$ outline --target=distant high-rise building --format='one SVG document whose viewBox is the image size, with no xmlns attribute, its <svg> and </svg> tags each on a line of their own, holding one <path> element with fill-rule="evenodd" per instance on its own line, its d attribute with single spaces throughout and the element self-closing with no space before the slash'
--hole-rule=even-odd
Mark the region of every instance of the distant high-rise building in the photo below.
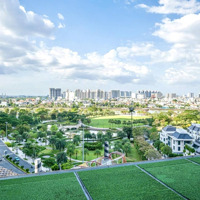
<svg viewBox="0 0 200 200">
<path fill-rule="evenodd" d="M 50 99 L 52 99 L 56 100 L 57 98 L 62 96 L 61 93 L 61 89 L 59 88 L 50 88 L 49 91 L 49 95 Z"/>
<path fill-rule="evenodd" d="M 120 96 L 120 90 L 111 90 L 111 98 L 113 99 L 121 97 Z"/>
<path fill-rule="evenodd" d="M 177 97 L 176 93 L 168 93 L 166 96 L 166 98 L 173 99 Z"/>
<path fill-rule="evenodd" d="M 194 98 L 194 93 L 188 93 L 187 96 L 189 98 Z"/>
</svg>

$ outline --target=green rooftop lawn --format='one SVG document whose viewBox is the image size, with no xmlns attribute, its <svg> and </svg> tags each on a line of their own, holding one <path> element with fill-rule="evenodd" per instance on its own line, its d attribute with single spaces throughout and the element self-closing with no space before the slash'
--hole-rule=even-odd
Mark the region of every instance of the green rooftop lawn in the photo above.
<svg viewBox="0 0 200 200">
<path fill-rule="evenodd" d="M 141 167 L 172 188 L 183 195 L 184 196 L 191 200 L 195 200 L 200 199 L 199 187 L 200 179 L 200 166 L 194 164 L 189 161 L 183 159 L 181 160 L 163 162 L 148 164 L 141 164 L 140 167 Z"/>
<path fill-rule="evenodd" d="M 194 158 L 189 158 L 189 160 L 193 161 L 200 164 L 200 157 L 192 157 Z"/>
<path fill-rule="evenodd" d="M 15 179 L 5 180 L 0 180 L 0 199 L 3 200 L 64 200 L 62 199 L 71 200 L 84 200 L 86 199 L 84 194 L 74 174 L 72 173 L 65 173 L 67 174 L 45 175 L 46 176 L 31 177 Z"/>
<path fill-rule="evenodd" d="M 120 167 L 107 169 L 94 170 L 90 171 L 83 171 L 78 173 L 90 194 L 94 200 L 106 200 L 104 199 L 113 200 L 111 199 L 118 200 L 122 200 L 120 199 L 129 200 L 159 200 L 163 199 L 168 200 L 172 200 L 181 199 L 179 196 L 156 181 L 136 167 L 134 166 L 128 166 L 124 167 Z"/>
</svg>

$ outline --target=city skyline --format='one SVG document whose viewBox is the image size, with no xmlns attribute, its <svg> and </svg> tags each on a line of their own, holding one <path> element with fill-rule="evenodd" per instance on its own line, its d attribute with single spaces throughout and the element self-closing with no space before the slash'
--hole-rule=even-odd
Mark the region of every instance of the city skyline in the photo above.
<svg viewBox="0 0 200 200">
<path fill-rule="evenodd" d="M 89 88 L 93 89 L 100 88 L 104 90 L 110 90 L 114 88 L 131 91 L 144 90 L 156 90 L 168 93 L 186 94 L 190 92 L 199 93 L 200 59 L 199 55 L 200 49 L 199 30 L 200 18 L 200 0 L 154 0 L 150 2 L 146 0 L 111 0 L 105 1 L 99 0 L 93 1 L 69 0 L 57 2 L 55 1 L 1 0 L 0 5 L 2 10 L 0 14 L 0 24 L 1 28 L 0 37 L 0 93 L 6 93 L 10 95 L 47 95 L 46 88 L 54 87 L 59 88 L 70 88 L 71 90 Z"/>
</svg>

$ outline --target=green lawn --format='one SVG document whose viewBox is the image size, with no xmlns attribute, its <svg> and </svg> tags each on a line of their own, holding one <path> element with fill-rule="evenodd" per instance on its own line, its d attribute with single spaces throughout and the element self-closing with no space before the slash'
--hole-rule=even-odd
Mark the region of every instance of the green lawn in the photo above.
<svg viewBox="0 0 200 200">
<path fill-rule="evenodd" d="M 42 151 L 38 154 L 41 155 L 41 154 L 44 155 L 56 154 L 60 151 L 59 150 L 46 149 Z"/>
<path fill-rule="evenodd" d="M 200 177 L 200 166 L 194 164 L 189 161 L 183 159 L 181 160 L 173 161 L 163 162 L 148 164 L 141 164 L 140 167 L 141 167 L 149 172 L 157 178 L 163 182 L 191 200 L 195 200 L 200 199 L 199 189 Z"/>
<path fill-rule="evenodd" d="M 200 157 L 196 157 L 192 158 L 189 158 L 189 160 L 193 161 L 200 164 Z"/>
<path fill-rule="evenodd" d="M 120 199 L 129 200 L 159 200 L 163 199 L 168 200 L 172 200 L 181 199 L 179 196 L 156 181 L 134 166 L 127 166 L 125 167 L 121 167 L 106 169 L 87 171 L 78 172 L 79 175 L 86 187 L 90 194 L 94 200 L 106 200 L 104 199 L 113 200 L 111 199 L 118 200 L 122 200 Z"/>
<path fill-rule="evenodd" d="M 96 154 L 95 156 L 94 153 L 96 151 L 89 151 L 89 155 L 84 156 L 84 160 L 86 161 L 90 161 L 97 158 Z M 75 154 L 73 155 L 72 156 L 73 159 L 82 160 L 82 149 L 80 148 L 78 148 L 79 152 L 77 155 L 77 159 Z M 99 150 L 101 151 L 101 155 L 97 157 L 100 157 L 104 155 L 104 150 Z M 86 160 L 85 158 L 86 156 Z"/>
<path fill-rule="evenodd" d="M 131 153 L 128 153 L 128 157 L 126 157 L 127 162 L 137 162 L 142 160 L 141 156 L 139 155 L 134 145 L 132 143 Z"/>
<path fill-rule="evenodd" d="M 95 118 L 91 118 L 91 123 L 89 125 L 94 127 L 107 128 L 117 128 L 125 126 L 122 124 L 112 124 L 112 126 L 109 122 L 108 124 L 109 119 L 121 120 L 121 122 L 126 121 L 130 121 L 131 119 L 131 117 L 129 116 L 121 116 L 117 115 L 119 116 L 107 116 Z M 147 116 L 133 116 L 133 120 L 136 119 L 141 119 L 150 118 Z M 140 126 L 138 125 L 143 125 L 143 123 L 138 123 L 133 125 Z"/>
<path fill-rule="evenodd" d="M 65 173 L 67 174 L 51 175 L 41 176 L 35 177 L 6 180 L 1 180 L 0 183 L 0 199 L 3 200 L 56 200 L 54 199 L 61 200 L 65 199 L 70 200 L 82 200 L 86 199 L 78 182 L 74 174 L 72 173 Z"/>
</svg>

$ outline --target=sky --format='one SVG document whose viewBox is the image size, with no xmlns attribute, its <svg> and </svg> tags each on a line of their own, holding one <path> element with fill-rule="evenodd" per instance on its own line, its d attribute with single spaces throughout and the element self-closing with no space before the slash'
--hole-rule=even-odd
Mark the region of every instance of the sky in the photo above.
<svg viewBox="0 0 200 200">
<path fill-rule="evenodd" d="M 79 89 L 100 89 L 107 90 L 116 89 L 132 91 L 143 90 L 158 90 L 164 93 L 170 93 L 185 94 L 189 92 L 200 93 L 200 47 L 200 0 L 194 0 L 83 0 L 0 0 L 0 94 L 17 95 L 46 95 L 51 87 L 74 90 Z"/>
</svg>

